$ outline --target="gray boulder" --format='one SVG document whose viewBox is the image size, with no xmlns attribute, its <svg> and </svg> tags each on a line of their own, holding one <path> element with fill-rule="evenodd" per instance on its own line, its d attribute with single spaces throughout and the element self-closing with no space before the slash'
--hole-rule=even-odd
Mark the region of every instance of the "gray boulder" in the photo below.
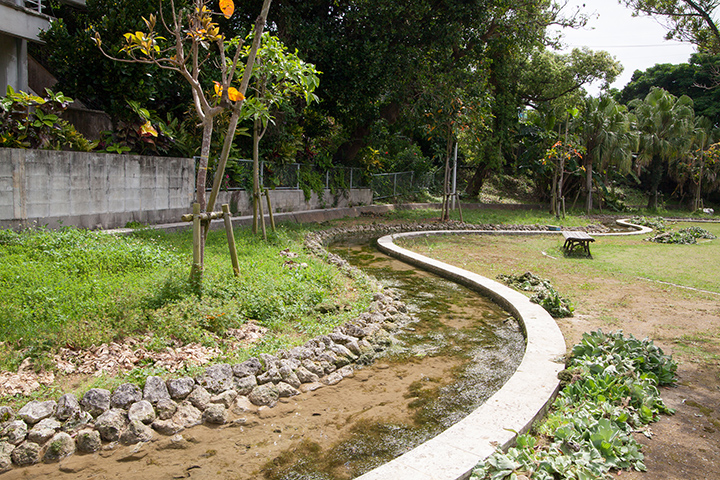
<svg viewBox="0 0 720 480">
<path fill-rule="evenodd" d="M 171 420 L 176 424 L 184 428 L 189 428 L 193 426 L 200 425 L 202 422 L 202 412 L 196 408 L 188 401 L 184 401 L 179 404 L 177 410 Z"/>
<path fill-rule="evenodd" d="M 116 388 L 111 397 L 111 408 L 127 409 L 134 403 L 143 399 L 143 393 L 137 385 L 129 383 L 125 383 Z"/>
<path fill-rule="evenodd" d="M 127 415 L 130 422 L 138 421 L 144 424 L 150 424 L 156 419 L 156 413 L 151 403 L 146 400 L 141 400 L 132 404 L 129 409 Z"/>
<path fill-rule="evenodd" d="M 170 419 L 158 419 L 153 422 L 151 426 L 154 430 L 163 435 L 170 436 L 174 435 L 184 430 L 184 427 L 180 426 Z"/>
<path fill-rule="evenodd" d="M 154 434 L 151 428 L 140 421 L 136 420 L 131 420 L 129 424 L 120 437 L 120 443 L 127 445 L 148 442 L 152 440 Z"/>
<path fill-rule="evenodd" d="M 12 408 L 7 406 L 0 406 L 0 424 L 4 423 L 5 422 L 13 420 L 15 416 L 14 412 Z"/>
<path fill-rule="evenodd" d="M 217 425 L 221 425 L 227 423 L 227 409 L 224 405 L 217 403 L 208 405 L 207 409 L 203 413 L 203 418 L 204 422 Z"/>
<path fill-rule="evenodd" d="M 43 461 L 48 463 L 58 461 L 71 455 L 75 452 L 76 447 L 75 442 L 71 436 L 64 432 L 59 432 L 51 438 L 46 447 L 43 457 Z"/>
<path fill-rule="evenodd" d="M 186 400 L 190 402 L 193 406 L 201 410 L 203 410 L 207 407 L 210 402 L 211 396 L 207 390 L 203 387 L 201 385 L 197 385 L 190 395 L 189 394 Z"/>
<path fill-rule="evenodd" d="M 43 402 L 37 401 L 31 401 L 24 406 L 18 411 L 17 415 L 29 425 L 33 425 L 41 420 L 52 416 L 55 412 L 57 404 L 55 401 L 47 401 Z"/>
<path fill-rule="evenodd" d="M 318 375 L 310 371 L 306 367 L 300 366 L 295 373 L 297 377 L 301 383 L 312 383 L 317 382 L 321 379 Z M 294 387 L 297 388 L 299 387 Z"/>
<path fill-rule="evenodd" d="M 71 433 L 80 430 L 84 428 L 93 421 L 93 417 L 89 412 L 80 410 L 82 411 L 77 412 L 70 417 L 65 422 L 62 426 L 62 430 L 66 432 Z"/>
<path fill-rule="evenodd" d="M 262 370 L 262 365 L 258 359 L 253 357 L 241 363 L 233 365 L 232 368 L 234 376 L 240 378 L 251 375 L 255 375 Z"/>
<path fill-rule="evenodd" d="M 43 445 L 51 439 L 56 433 L 60 429 L 61 425 L 55 418 L 50 417 L 39 422 L 30 429 L 27 436 L 27 439 L 32 442 Z"/>
<path fill-rule="evenodd" d="M 148 376 L 143 391 L 143 399 L 148 401 L 154 405 L 161 399 L 169 399 L 171 398 L 165 382 L 162 378 L 155 376 Z"/>
<path fill-rule="evenodd" d="M 11 458 L 13 463 L 18 466 L 26 466 L 38 463 L 40 458 L 40 451 L 41 447 L 36 443 L 25 441 L 16 447 L 11 454 Z"/>
<path fill-rule="evenodd" d="M 78 432 L 76 436 L 76 450 L 83 453 L 93 453 L 99 451 L 102 446 L 100 434 L 98 431 L 91 429 L 83 429 Z"/>
<path fill-rule="evenodd" d="M 119 409 L 111 409 L 99 416 L 95 422 L 95 429 L 99 432 L 102 439 L 111 442 L 119 440 L 121 433 L 124 429 L 127 423 L 127 418 L 124 411 Z"/>
<path fill-rule="evenodd" d="M 7 442 L 2 441 L 4 442 L 0 442 L 0 474 L 4 473 L 12 469 L 12 459 L 11 455 L 13 450 L 15 449 L 15 446 Z"/>
<path fill-rule="evenodd" d="M 238 393 L 240 395 L 246 395 L 250 393 L 252 389 L 256 387 L 258 383 L 255 375 L 250 375 L 239 378 L 235 377 L 235 384 L 234 388 Z"/>
<path fill-rule="evenodd" d="M 276 386 L 271 383 L 256 386 L 248 396 L 249 400 L 254 404 L 260 406 L 273 406 L 277 403 L 279 396 L 279 392 Z"/>
<path fill-rule="evenodd" d="M 105 389 L 94 388 L 89 390 L 85 394 L 81 400 L 80 403 L 84 410 L 91 414 L 94 417 L 98 417 L 110 408 L 110 401 L 111 395 L 109 391 Z"/>
<path fill-rule="evenodd" d="M 234 390 L 227 390 L 220 394 L 212 397 L 210 400 L 210 404 L 222 404 L 225 408 L 229 408 L 230 406 L 238 395 L 238 392 Z"/>
<path fill-rule="evenodd" d="M 293 369 L 286 365 L 287 366 L 283 366 L 279 369 L 279 373 L 283 382 L 290 385 L 295 388 L 299 388 L 301 382 Z"/>
<path fill-rule="evenodd" d="M 183 400 L 192 392 L 195 387 L 195 379 L 188 377 L 184 377 L 176 379 L 169 379 L 166 383 L 168 391 L 172 400 Z"/>
<path fill-rule="evenodd" d="M 207 368 L 202 376 L 196 378 L 196 382 L 210 392 L 217 394 L 233 388 L 233 368 L 228 364 L 217 364 Z"/>
<path fill-rule="evenodd" d="M 162 420 L 166 420 L 172 417 L 176 411 L 178 406 L 176 402 L 172 400 L 165 399 L 158 401 L 156 407 L 157 417 Z"/>
<path fill-rule="evenodd" d="M 55 416 L 59 421 L 64 421 L 70 418 L 81 410 L 80 404 L 76 396 L 72 392 L 61 396 L 57 403 Z"/>
<path fill-rule="evenodd" d="M 295 396 L 301 394 L 298 390 L 292 386 L 284 382 L 280 382 L 277 384 L 278 396 L 281 398 L 285 398 Z"/>
<path fill-rule="evenodd" d="M 18 445 L 26 440 L 27 435 L 28 431 L 28 426 L 24 421 L 20 420 L 15 420 L 6 424 L 2 430 L 2 434 L 0 436 L 5 437 L 7 442 L 13 445 Z"/>
</svg>

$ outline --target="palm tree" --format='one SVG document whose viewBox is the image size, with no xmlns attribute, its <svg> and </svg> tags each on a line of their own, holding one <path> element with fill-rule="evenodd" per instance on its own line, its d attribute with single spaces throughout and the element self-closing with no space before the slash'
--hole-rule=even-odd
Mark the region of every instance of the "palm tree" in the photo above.
<svg viewBox="0 0 720 480">
<path fill-rule="evenodd" d="M 691 133 L 692 146 L 689 154 L 670 165 L 670 174 L 678 183 L 679 189 L 689 183 L 693 191 L 693 210 L 699 210 L 702 206 L 702 187 L 705 182 L 710 191 L 717 187 L 718 174 L 718 145 L 712 143 L 717 139 L 718 131 L 707 117 L 701 116 L 695 118 L 694 128 Z"/>
<path fill-rule="evenodd" d="M 694 124 L 694 113 L 692 99 L 684 95 L 678 98 L 663 89 L 654 87 L 642 101 L 636 100 L 629 103 L 637 119 L 640 138 L 638 154 L 638 162 L 639 166 L 650 168 L 650 187 L 648 205 L 648 209 L 657 211 L 658 199 L 658 190 L 665 166 L 675 159 L 680 158 L 690 149 L 692 136 L 688 134 L 692 131 Z"/>
<path fill-rule="evenodd" d="M 586 150 L 583 160 L 583 166 L 585 170 L 586 212 L 590 213 L 593 207 L 593 169 L 595 165 L 605 169 L 610 165 L 615 165 L 626 171 L 630 169 L 633 151 L 638 143 L 633 126 L 633 117 L 628 115 L 627 108 L 608 96 L 596 98 L 588 98 L 580 115 L 574 123 L 574 127 Z"/>
</svg>

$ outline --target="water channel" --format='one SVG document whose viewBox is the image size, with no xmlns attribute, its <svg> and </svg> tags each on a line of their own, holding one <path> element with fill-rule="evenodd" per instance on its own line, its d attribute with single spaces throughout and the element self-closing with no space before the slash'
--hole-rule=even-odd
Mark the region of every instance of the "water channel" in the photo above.
<svg viewBox="0 0 720 480">
<path fill-rule="evenodd" d="M 387 354 L 335 385 L 323 387 L 282 401 L 273 408 L 251 408 L 239 414 L 231 424 L 214 428 L 203 426 L 186 430 L 178 438 L 158 437 L 157 441 L 138 446 L 107 449 L 92 455 L 73 455 L 60 463 L 15 469 L 3 475 L 2 480 L 20 478 L 124 479 L 153 478 L 312 480 L 350 479 L 365 473 L 433 437 L 474 410 L 503 385 L 520 363 L 524 350 L 522 331 L 514 318 L 487 299 L 467 289 L 383 255 L 365 240 L 336 243 L 330 249 L 392 289 L 407 304 L 409 313 L 418 320 L 407 325 L 388 349 Z"/>
</svg>

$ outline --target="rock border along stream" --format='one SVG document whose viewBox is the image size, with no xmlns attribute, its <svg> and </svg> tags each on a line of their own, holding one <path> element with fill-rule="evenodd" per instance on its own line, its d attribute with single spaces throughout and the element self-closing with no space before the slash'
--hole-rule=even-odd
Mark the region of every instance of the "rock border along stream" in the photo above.
<svg viewBox="0 0 720 480">
<path fill-rule="evenodd" d="M 295 396 L 325 384 L 334 385 L 353 372 L 353 364 L 368 364 L 390 344 L 392 334 L 410 320 L 404 302 L 378 290 L 370 307 L 356 319 L 289 351 L 278 351 L 276 355 L 262 354 L 239 364 L 214 364 L 196 378 L 184 377 L 165 380 L 156 376 L 147 377 L 144 389 L 128 382 L 111 391 L 92 388 L 79 399 L 73 394 L 62 395 L 57 401 L 31 401 L 16 412 L 5 406 L 0 407 L 0 472 L 41 462 L 57 462 L 77 452 L 89 453 L 148 442 L 157 434 L 175 436 L 187 428 L 204 423 L 217 425 L 235 421 L 252 406 L 273 407 L 281 397 Z M 523 326 L 526 335 L 526 353 L 518 370 L 498 392 L 465 419 L 431 440 L 400 457 L 360 477 L 364 480 L 379 479 L 447 479 L 466 478 L 475 464 L 493 452 L 497 446 L 505 447 L 513 441 L 516 432 L 524 431 L 542 413 L 558 389 L 557 372 L 563 369 L 564 341 L 555 322 L 541 307 L 530 303 L 527 297 L 491 280 L 408 251 L 394 245 L 392 238 L 433 234 L 546 234 L 555 233 L 533 226 L 513 226 L 509 231 L 490 225 L 476 226 L 450 223 L 427 225 L 365 225 L 349 228 L 336 228 L 310 234 L 305 238 L 305 248 L 351 276 L 364 274 L 337 255 L 327 252 L 325 246 L 335 238 L 361 234 L 376 236 L 391 233 L 378 241 L 381 251 L 482 292 L 513 313 Z"/>
</svg>

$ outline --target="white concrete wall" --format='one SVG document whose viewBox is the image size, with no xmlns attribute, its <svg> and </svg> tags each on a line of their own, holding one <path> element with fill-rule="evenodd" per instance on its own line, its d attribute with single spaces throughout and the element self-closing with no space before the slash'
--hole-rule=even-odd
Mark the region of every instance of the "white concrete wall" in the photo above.
<svg viewBox="0 0 720 480">
<path fill-rule="evenodd" d="M 179 221 L 181 215 L 189 212 L 194 193 L 194 161 L 189 159 L 93 153 L 11 149 L 0 149 L 0 227 L 16 227 L 36 224 L 51 226 L 70 225 L 88 228 L 110 228 L 121 227 L 131 221 L 146 223 L 165 223 Z"/>
</svg>

